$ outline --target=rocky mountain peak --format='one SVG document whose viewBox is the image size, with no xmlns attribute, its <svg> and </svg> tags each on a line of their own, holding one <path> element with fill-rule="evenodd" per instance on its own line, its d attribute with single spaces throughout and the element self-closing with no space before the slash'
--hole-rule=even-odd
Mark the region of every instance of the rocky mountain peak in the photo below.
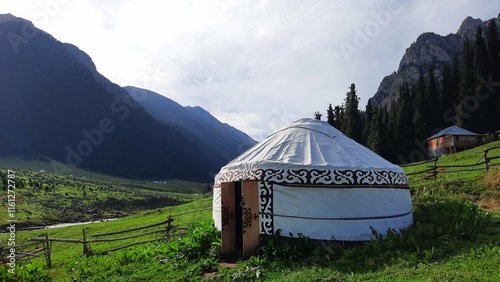
<svg viewBox="0 0 500 282">
<path fill-rule="evenodd" d="M 483 26 L 483 22 L 480 18 L 475 19 L 469 16 L 461 23 L 461 24 L 457 32 L 457 34 L 463 37 L 467 37 L 469 39 L 475 38 L 474 37 L 478 26 Z"/>
<path fill-rule="evenodd" d="M 460 42 L 460 37 L 455 35 L 442 36 L 429 32 L 421 35 L 418 38 L 406 51 L 399 65 L 398 72 L 402 72 L 411 67 L 414 66 L 416 67 L 422 65 L 439 64 L 451 62 Z"/>
<path fill-rule="evenodd" d="M 476 33 L 477 27 L 481 27 L 485 32 L 486 23 L 479 19 L 475 19 L 469 16 L 461 24 L 457 32 L 444 36 L 429 32 L 424 33 L 419 36 L 415 42 L 410 45 L 407 49 L 401 60 L 397 71 L 385 77 L 380 84 L 378 89 L 372 99 L 373 102 L 380 105 L 387 105 L 399 96 L 399 87 L 405 82 L 412 84 L 418 80 L 419 72 L 420 67 L 426 69 L 430 66 L 434 66 L 436 78 L 440 80 L 442 68 L 447 64 L 452 63 L 455 56 L 460 53 L 465 39 L 474 40 Z M 498 27 L 500 21 L 500 13 L 499 17 L 495 19 Z"/>
</svg>

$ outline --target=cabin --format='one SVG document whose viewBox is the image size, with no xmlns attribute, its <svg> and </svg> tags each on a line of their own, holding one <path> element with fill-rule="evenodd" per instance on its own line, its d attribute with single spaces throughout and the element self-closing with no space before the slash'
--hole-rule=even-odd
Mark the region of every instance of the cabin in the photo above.
<svg viewBox="0 0 500 282">
<path fill-rule="evenodd" d="M 442 130 L 430 137 L 426 139 L 428 146 L 428 153 L 429 157 L 435 157 L 447 154 L 451 154 L 473 148 L 483 144 L 486 142 L 486 136 L 482 134 L 477 134 L 460 127 L 456 126 L 451 126 Z"/>
</svg>

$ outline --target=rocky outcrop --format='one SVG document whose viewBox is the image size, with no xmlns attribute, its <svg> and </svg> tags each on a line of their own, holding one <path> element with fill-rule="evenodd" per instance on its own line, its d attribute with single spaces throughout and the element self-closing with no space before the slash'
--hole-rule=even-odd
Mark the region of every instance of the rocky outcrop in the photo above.
<svg viewBox="0 0 500 282">
<path fill-rule="evenodd" d="M 460 26 L 457 33 L 444 36 L 429 32 L 419 36 L 418 39 L 407 48 L 397 71 L 385 77 L 380 84 L 378 89 L 372 99 L 373 102 L 380 105 L 388 105 L 399 96 L 399 88 L 404 82 L 413 83 L 418 80 L 419 72 L 419 68 L 427 69 L 430 65 L 436 69 L 434 73 L 438 80 L 441 78 L 441 71 L 445 65 L 451 63 L 456 55 L 460 54 L 465 39 L 473 40 L 475 36 L 477 27 L 481 26 L 485 31 L 487 22 L 480 19 L 474 19 L 471 17 L 467 17 Z M 500 21 L 497 17 L 497 26 Z"/>
</svg>

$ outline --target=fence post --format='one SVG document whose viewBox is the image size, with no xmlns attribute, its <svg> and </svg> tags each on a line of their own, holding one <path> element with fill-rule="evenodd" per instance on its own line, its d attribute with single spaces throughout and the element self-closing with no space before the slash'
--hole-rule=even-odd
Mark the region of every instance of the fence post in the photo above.
<svg viewBox="0 0 500 282">
<path fill-rule="evenodd" d="M 51 244 L 48 237 L 48 235 L 46 232 L 45 236 L 44 245 L 45 251 L 45 255 L 46 261 L 48 268 L 51 268 Z"/>
<path fill-rule="evenodd" d="M 166 236 L 168 236 L 173 227 L 171 224 L 174 220 L 174 218 L 170 215 L 169 215 L 167 220 L 167 224 L 166 229 L 167 233 Z"/>
<path fill-rule="evenodd" d="M 436 181 L 437 175 L 437 164 L 436 166 L 438 159 L 437 155 L 434 160 L 433 169 L 433 173 L 434 181 Z"/>
<path fill-rule="evenodd" d="M 86 237 L 86 233 L 85 228 L 82 229 L 83 241 L 83 253 L 84 255 L 88 255 L 89 253 Z"/>
<path fill-rule="evenodd" d="M 485 166 L 487 173 L 489 170 L 489 157 L 488 159 L 487 155 L 490 149 L 489 148 L 485 148 L 487 149 L 484 149 L 484 154 Z"/>
</svg>

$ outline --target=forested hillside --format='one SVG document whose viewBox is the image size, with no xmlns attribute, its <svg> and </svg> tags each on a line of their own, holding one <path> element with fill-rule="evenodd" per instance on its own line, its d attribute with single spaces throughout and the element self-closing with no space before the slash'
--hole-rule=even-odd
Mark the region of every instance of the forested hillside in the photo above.
<svg viewBox="0 0 500 282">
<path fill-rule="evenodd" d="M 329 105 L 327 109 L 327 121 L 353 139 L 363 144 L 392 162 L 403 163 L 421 160 L 427 156 L 426 139 L 438 131 L 450 125 L 457 125 L 473 132 L 490 134 L 500 129 L 500 48 L 499 33 L 495 18 L 487 22 L 485 30 L 481 27 L 477 27 L 475 37 L 471 40 L 465 38 L 463 45 L 455 55 L 453 62 L 439 68 L 432 64 L 419 65 L 419 76 L 415 83 L 402 82 L 399 86 L 399 97 L 386 105 L 379 105 L 370 98 L 364 111 L 358 110 L 359 98 L 353 82 L 343 104 L 335 106 Z M 318 111 L 315 118 L 321 118 Z"/>
</svg>

